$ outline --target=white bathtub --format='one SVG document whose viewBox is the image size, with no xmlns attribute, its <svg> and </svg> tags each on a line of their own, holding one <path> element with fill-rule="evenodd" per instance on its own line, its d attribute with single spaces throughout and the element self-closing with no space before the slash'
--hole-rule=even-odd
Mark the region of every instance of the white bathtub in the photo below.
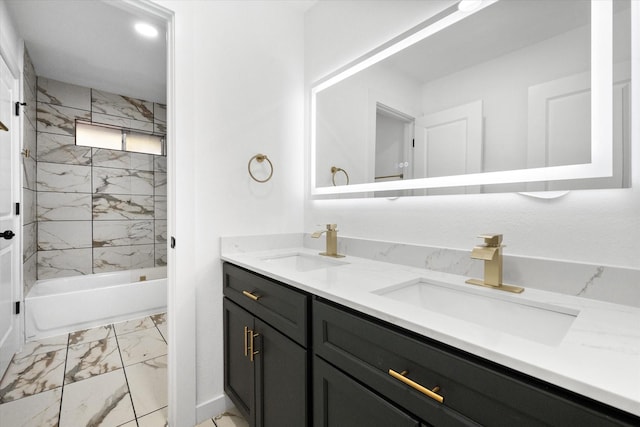
<svg viewBox="0 0 640 427">
<path fill-rule="evenodd" d="M 166 267 L 153 268 L 42 280 L 38 280 L 25 298 L 25 333 L 27 341 L 59 335 L 80 330 L 128 320 L 166 311 L 167 297 Z"/>
</svg>

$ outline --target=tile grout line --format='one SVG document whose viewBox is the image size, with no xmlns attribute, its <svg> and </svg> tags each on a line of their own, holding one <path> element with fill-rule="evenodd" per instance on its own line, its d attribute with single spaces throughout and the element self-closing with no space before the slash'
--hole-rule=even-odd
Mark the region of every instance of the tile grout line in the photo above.
<svg viewBox="0 0 640 427">
<path fill-rule="evenodd" d="M 156 322 L 152 319 L 154 326 L 159 333 L 165 343 L 166 344 L 168 345 L 167 339 L 159 328 Z M 168 352 L 167 353 L 168 355 Z"/>
<path fill-rule="evenodd" d="M 70 335 L 72 334 L 67 334 L 67 341 L 64 366 L 62 382 L 59 408 L 58 421 L 58 426 L 62 425 L 61 424 L 62 407 L 64 395 L 64 390 L 66 383 L 66 370 L 68 361 L 70 342 Z"/>
<path fill-rule="evenodd" d="M 138 418 L 135 407 L 133 402 L 131 389 L 129 384 L 128 379 L 127 373 L 125 369 L 125 366 L 119 342 L 118 335 L 116 332 L 115 324 L 112 324 L 114 335 L 118 349 L 119 354 L 122 366 L 123 374 L 124 375 L 132 408 L 134 415 L 134 419 L 136 426 L 139 426 L 138 422 Z"/>
</svg>

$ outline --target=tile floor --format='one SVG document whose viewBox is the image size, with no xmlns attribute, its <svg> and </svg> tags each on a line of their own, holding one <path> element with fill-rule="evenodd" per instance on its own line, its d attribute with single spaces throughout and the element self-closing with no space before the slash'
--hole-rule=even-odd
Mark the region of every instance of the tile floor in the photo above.
<svg viewBox="0 0 640 427">
<path fill-rule="evenodd" d="M 27 343 L 21 352 L 15 355 L 0 383 L 0 425 L 8 427 L 76 427 L 84 426 L 127 427 L 161 427 L 167 425 L 167 331 L 165 313 L 144 318 L 76 332 L 70 334 Z M 233 410 L 200 424 L 198 427 L 244 427 L 249 425 Z"/>
</svg>

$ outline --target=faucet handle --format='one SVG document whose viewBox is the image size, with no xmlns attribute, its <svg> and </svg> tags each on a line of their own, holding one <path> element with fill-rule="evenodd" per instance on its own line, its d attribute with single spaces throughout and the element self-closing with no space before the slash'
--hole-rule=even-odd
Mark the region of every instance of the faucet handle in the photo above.
<svg viewBox="0 0 640 427">
<path fill-rule="evenodd" d="M 486 245 L 486 246 L 493 247 L 497 247 L 501 245 L 503 236 L 502 234 L 484 234 L 477 237 L 482 238 L 483 238 Z"/>
</svg>

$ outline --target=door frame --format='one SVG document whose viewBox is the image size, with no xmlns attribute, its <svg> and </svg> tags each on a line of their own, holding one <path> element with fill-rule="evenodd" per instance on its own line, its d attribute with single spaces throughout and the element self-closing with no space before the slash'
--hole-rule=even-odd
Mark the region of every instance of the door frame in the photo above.
<svg viewBox="0 0 640 427">
<path fill-rule="evenodd" d="M 195 310 L 196 306 L 195 293 L 184 290 L 184 286 L 178 286 L 178 271 L 180 267 L 189 265 L 191 260 L 183 260 L 187 254 L 179 257 L 175 249 L 170 247 L 171 237 L 167 243 L 167 294 L 168 358 L 168 423 L 173 427 L 191 427 L 195 425 L 197 416 L 196 393 L 197 386 L 196 377 L 196 333 Z M 177 213 L 176 192 L 177 164 L 176 159 L 178 152 L 176 148 L 176 91 L 175 57 L 176 21 L 175 11 L 161 5 L 159 0 L 123 0 L 118 7 L 130 8 L 134 12 L 155 16 L 165 21 L 167 26 L 167 79 L 166 83 L 167 99 L 167 126 L 166 143 L 167 165 L 167 230 L 169 236 L 176 236 Z"/>
<path fill-rule="evenodd" d="M 168 422 L 173 427 L 191 427 L 196 424 L 196 338 L 195 311 L 196 303 L 194 293 L 178 289 L 177 282 L 177 261 L 176 252 L 168 247 L 167 300 L 167 319 L 169 339 L 168 348 Z M 175 143 L 176 139 L 175 88 L 176 84 L 175 67 L 175 39 L 176 35 L 175 12 L 161 5 L 159 0 L 123 0 L 113 5 L 124 8 L 139 14 L 154 16 L 165 21 L 167 26 L 167 80 L 166 84 L 167 96 L 167 180 L 168 234 L 175 237 L 176 223 L 176 152 Z M 23 48 L 17 48 L 22 41 L 9 30 L 0 34 L 0 53 L 7 63 L 13 75 L 20 75 L 20 56 L 23 52 Z M 7 14 L 1 13 L 0 22 L 3 26 L 9 22 Z M 0 2 L 0 10 L 4 12 L 4 5 Z M 20 265 L 20 279 L 22 276 L 22 265 Z M 23 135 L 20 129 L 20 144 Z"/>
</svg>

